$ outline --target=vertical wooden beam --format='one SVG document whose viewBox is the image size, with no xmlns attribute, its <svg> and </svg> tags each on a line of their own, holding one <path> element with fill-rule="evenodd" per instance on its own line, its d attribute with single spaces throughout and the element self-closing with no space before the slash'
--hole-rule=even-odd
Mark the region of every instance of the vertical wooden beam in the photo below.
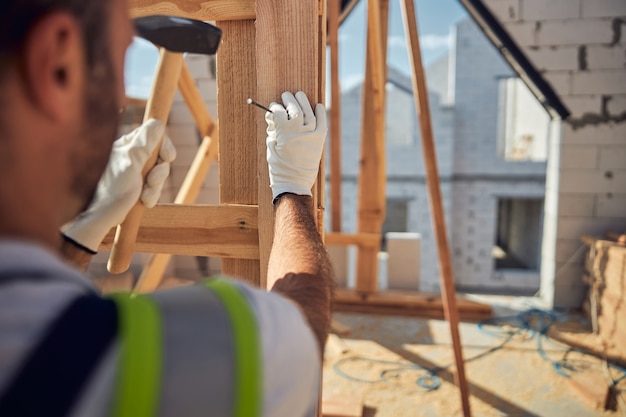
<svg viewBox="0 0 626 417">
<path fill-rule="evenodd" d="M 331 146 L 331 155 L 330 153 L 331 167 L 331 230 L 334 232 L 341 232 L 342 228 L 341 222 L 342 208 L 342 195 L 341 191 L 342 181 L 341 154 L 341 93 L 339 75 L 339 44 L 338 39 L 339 23 L 339 19 L 341 4 L 340 0 L 328 0 L 328 43 L 330 51 L 331 97 L 330 120 L 330 127 L 329 138 Z"/>
<path fill-rule="evenodd" d="M 359 187 L 358 229 L 359 233 L 381 233 L 385 217 L 386 195 L 385 119 L 386 52 L 389 0 L 368 0 L 368 21 L 366 62 L 365 77 L 362 96 L 362 121 Z M 360 247 L 357 254 L 357 273 L 356 290 L 363 293 L 375 292 L 378 288 L 378 264 L 377 255 L 380 249 L 380 243 L 374 247 Z"/>
<path fill-rule="evenodd" d="M 444 314 L 450 325 L 456 364 L 456 383 L 460 390 L 463 412 L 465 417 L 470 417 L 469 394 L 467 384 L 460 338 L 458 327 L 459 320 L 452 267 L 447 234 L 436 156 L 425 76 L 422 64 L 415 9 L 413 0 L 402 0 L 402 7 L 412 69 L 412 82 L 416 109 L 420 124 L 424 159 L 429 197 L 431 216 L 436 239 L 444 307 Z"/>
<path fill-rule="evenodd" d="M 316 0 L 257 0 L 256 41 L 256 70 L 257 76 L 256 99 L 266 105 L 273 101 L 279 102 L 282 91 L 305 91 L 313 106 L 323 99 L 320 95 L 323 90 L 320 72 L 320 61 L 322 53 L 320 49 L 320 16 L 325 8 Z M 261 284 L 272 285 L 266 282 L 267 265 L 273 237 L 273 210 L 266 155 L 265 133 L 266 125 L 263 112 L 256 109 L 258 157 L 259 180 L 258 184 L 259 206 L 259 240 L 262 277 Z M 316 199 L 319 189 L 319 185 L 312 188 Z M 220 127 L 221 137 L 225 135 Z"/>
<path fill-rule="evenodd" d="M 255 31 L 255 20 L 242 20 L 240 21 L 221 21 L 216 23 L 223 31 L 222 40 L 217 57 L 217 87 L 220 176 L 220 204 L 258 204 L 258 155 L 257 144 L 258 136 L 257 121 L 259 114 L 258 109 L 246 104 L 246 100 L 256 92 Z M 222 259 L 222 274 L 242 278 L 257 286 L 261 285 L 261 278 L 259 261 L 236 259 Z"/>
<path fill-rule="evenodd" d="M 327 34 L 327 0 L 318 0 L 317 39 L 318 68 L 317 71 L 317 92 L 318 102 L 326 104 L 326 56 Z M 325 237 L 325 186 L 326 182 L 325 167 L 325 151 L 323 151 L 320 164 L 317 181 L 313 188 L 314 206 L 316 209 L 316 214 L 317 228 L 324 241 Z"/>
</svg>

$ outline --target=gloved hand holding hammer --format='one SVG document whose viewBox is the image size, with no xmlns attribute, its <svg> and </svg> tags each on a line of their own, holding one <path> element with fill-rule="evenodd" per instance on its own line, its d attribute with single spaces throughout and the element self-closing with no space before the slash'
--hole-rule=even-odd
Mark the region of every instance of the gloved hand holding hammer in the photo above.
<svg viewBox="0 0 626 417">
<path fill-rule="evenodd" d="M 124 220 L 128 212 L 136 203 L 139 197 L 146 207 L 150 208 L 156 205 L 167 177 L 170 171 L 170 163 L 176 158 L 176 151 L 170 139 L 162 134 L 166 128 L 161 121 L 150 119 L 135 130 L 123 136 L 114 142 L 109 163 L 98 185 L 94 199 L 88 209 L 73 222 L 63 227 L 63 234 L 82 247 L 96 253 L 101 242 L 108 232 Z M 144 185 L 141 170 L 160 140 L 163 137 L 160 149 L 158 162 L 149 172 Z"/>
</svg>

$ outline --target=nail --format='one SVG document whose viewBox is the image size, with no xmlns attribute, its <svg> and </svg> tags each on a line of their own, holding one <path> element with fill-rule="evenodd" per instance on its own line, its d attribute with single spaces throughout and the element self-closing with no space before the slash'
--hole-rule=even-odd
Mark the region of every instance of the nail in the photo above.
<svg viewBox="0 0 626 417">
<path fill-rule="evenodd" d="M 250 98 L 247 99 L 247 104 L 251 104 L 256 106 L 268 112 L 273 113 L 270 109 L 254 101 Z"/>
</svg>

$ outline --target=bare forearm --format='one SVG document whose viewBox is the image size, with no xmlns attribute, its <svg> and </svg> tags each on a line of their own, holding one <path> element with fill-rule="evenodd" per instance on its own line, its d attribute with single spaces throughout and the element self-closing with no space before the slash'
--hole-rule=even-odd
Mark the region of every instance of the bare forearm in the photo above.
<svg viewBox="0 0 626 417">
<path fill-rule="evenodd" d="M 288 194 L 281 197 L 275 210 L 275 236 L 269 261 L 268 274 L 268 284 L 273 291 L 277 291 L 296 302 L 301 308 L 318 340 L 321 352 L 326 340 L 330 323 L 330 307 L 333 278 L 333 273 L 329 258 L 314 221 L 311 197 Z"/>
<path fill-rule="evenodd" d="M 71 240 L 66 238 L 62 238 L 60 248 L 60 252 L 64 259 L 70 264 L 74 266 L 78 269 L 84 271 L 86 270 L 92 258 L 93 254 L 76 244 Z"/>
</svg>

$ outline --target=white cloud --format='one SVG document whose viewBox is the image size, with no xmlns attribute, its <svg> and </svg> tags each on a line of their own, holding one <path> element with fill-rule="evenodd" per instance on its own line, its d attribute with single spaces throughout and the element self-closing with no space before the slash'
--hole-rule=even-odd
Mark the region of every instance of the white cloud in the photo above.
<svg viewBox="0 0 626 417">
<path fill-rule="evenodd" d="M 450 35 L 440 35 L 429 34 L 425 35 L 421 35 L 419 39 L 421 48 L 425 50 L 430 50 L 450 47 L 452 39 Z M 407 49 L 407 42 L 404 36 L 390 36 L 388 39 L 388 48 L 396 48 Z"/>
<path fill-rule="evenodd" d="M 364 76 L 362 73 L 354 73 L 347 76 L 342 77 L 340 81 L 341 83 L 341 89 L 342 91 L 346 91 L 363 82 Z"/>
<path fill-rule="evenodd" d="M 350 35 L 349 34 L 340 32 L 338 36 L 338 41 L 341 43 L 348 42 L 353 40 L 353 37 Z"/>
<path fill-rule="evenodd" d="M 400 36 L 390 36 L 388 39 L 388 47 L 393 48 L 401 48 L 406 49 L 407 45 L 406 40 L 404 37 Z"/>
<path fill-rule="evenodd" d="M 445 47 L 446 48 L 450 47 L 452 42 L 452 37 L 449 35 L 440 35 L 429 34 L 420 36 L 420 44 L 423 49 L 436 49 Z"/>
</svg>

